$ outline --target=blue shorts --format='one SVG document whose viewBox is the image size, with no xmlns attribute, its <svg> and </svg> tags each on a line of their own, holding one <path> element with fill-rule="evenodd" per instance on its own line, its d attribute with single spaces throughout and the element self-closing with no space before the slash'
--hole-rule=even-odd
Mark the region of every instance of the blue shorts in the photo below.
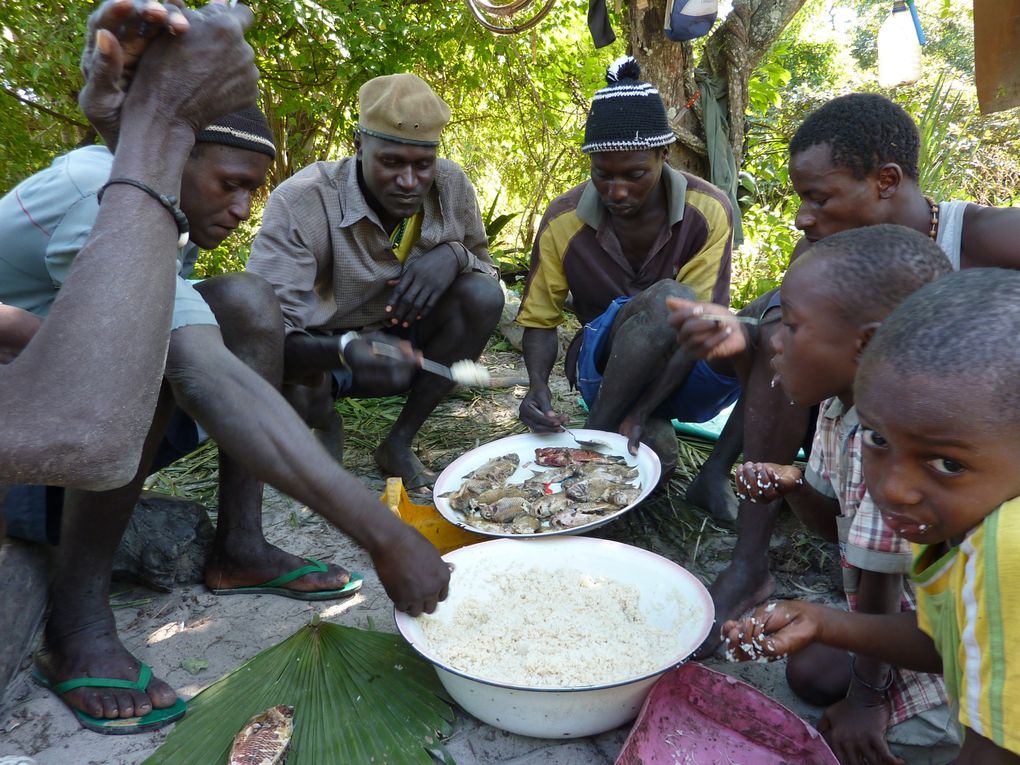
<svg viewBox="0 0 1020 765">
<path fill-rule="evenodd" d="M 218 323 L 212 311 L 195 287 L 201 280 L 189 280 L 177 275 L 171 323 L 171 331 L 185 326 L 202 325 L 218 326 Z"/>
<path fill-rule="evenodd" d="M 686 422 L 707 422 L 740 397 L 739 379 L 715 371 L 705 361 L 698 360 L 684 383 L 655 410 L 654 416 Z M 603 357 L 613 324 L 620 309 L 630 298 L 620 297 L 613 301 L 604 313 L 584 326 L 577 360 L 577 387 L 589 410 L 594 404 L 601 385 L 602 375 L 598 368 L 598 360 Z"/>
<path fill-rule="evenodd" d="M 63 487 L 36 485 L 12 485 L 0 503 L 0 510 L 7 524 L 7 535 L 35 542 L 58 544 L 64 493 Z M 208 437 L 202 429 L 181 410 L 175 408 L 166 432 L 158 448 L 148 472 L 154 473 L 192 452 Z"/>
</svg>

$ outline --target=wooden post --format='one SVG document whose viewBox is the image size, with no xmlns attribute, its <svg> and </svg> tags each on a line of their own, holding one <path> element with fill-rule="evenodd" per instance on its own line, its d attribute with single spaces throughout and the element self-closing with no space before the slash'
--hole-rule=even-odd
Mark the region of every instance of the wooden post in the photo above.
<svg viewBox="0 0 1020 765">
<path fill-rule="evenodd" d="M 1020 0 L 974 0 L 975 61 L 976 87 L 981 112 L 985 114 L 1000 111 L 1020 105 Z"/>
</svg>

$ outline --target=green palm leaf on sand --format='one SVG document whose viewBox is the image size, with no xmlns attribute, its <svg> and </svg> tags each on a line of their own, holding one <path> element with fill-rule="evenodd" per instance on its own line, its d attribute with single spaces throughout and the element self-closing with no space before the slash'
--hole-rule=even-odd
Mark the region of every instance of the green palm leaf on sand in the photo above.
<svg viewBox="0 0 1020 765">
<path fill-rule="evenodd" d="M 226 762 L 233 738 L 251 716 L 279 703 L 295 707 L 295 728 L 287 765 L 320 765 L 324 763 L 388 763 L 392 765 L 429 765 L 434 755 L 449 764 L 453 762 L 438 739 L 451 733 L 452 708 L 431 666 L 419 658 L 399 636 L 324 623 L 316 619 L 281 643 L 260 653 L 189 701 L 189 711 L 163 744 L 143 765 L 221 765 Z"/>
</svg>

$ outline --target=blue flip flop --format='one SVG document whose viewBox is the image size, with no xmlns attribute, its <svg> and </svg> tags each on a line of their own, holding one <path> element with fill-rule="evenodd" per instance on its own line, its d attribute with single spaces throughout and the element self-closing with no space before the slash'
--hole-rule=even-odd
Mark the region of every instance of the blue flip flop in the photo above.
<svg viewBox="0 0 1020 765">
<path fill-rule="evenodd" d="M 65 703 L 69 710 L 74 713 L 82 727 L 97 733 L 109 735 L 121 735 L 141 733 L 158 729 L 176 721 L 184 716 L 187 710 L 186 702 L 179 698 L 170 707 L 155 709 L 143 716 L 110 719 L 94 717 Z M 107 688 L 137 690 L 144 692 L 152 678 L 152 669 L 147 665 L 141 662 L 137 681 L 131 681 L 119 679 L 91 677 L 76 678 L 53 685 L 37 668 L 32 674 L 33 680 L 62 699 L 63 694 L 81 687 Z"/>
<path fill-rule="evenodd" d="M 217 595 L 252 594 L 271 594 L 306 601 L 317 601 L 343 599 L 354 595 L 363 586 L 363 576 L 359 573 L 349 571 L 350 581 L 343 587 L 338 589 L 311 591 L 300 591 L 285 587 L 290 582 L 312 573 L 320 573 L 328 570 L 327 564 L 319 560 L 309 558 L 306 565 L 268 581 L 258 585 L 228 588 L 211 588 L 210 593 Z"/>
</svg>

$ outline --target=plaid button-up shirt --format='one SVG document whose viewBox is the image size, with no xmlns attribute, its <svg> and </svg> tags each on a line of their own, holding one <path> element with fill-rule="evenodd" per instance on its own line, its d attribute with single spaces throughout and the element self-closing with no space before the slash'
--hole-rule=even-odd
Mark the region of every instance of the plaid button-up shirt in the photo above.
<svg viewBox="0 0 1020 765">
<path fill-rule="evenodd" d="M 837 521 L 844 588 L 850 611 L 857 611 L 857 594 L 862 570 L 902 575 L 901 611 L 916 610 L 916 599 L 908 576 L 913 562 L 913 551 L 909 542 L 895 534 L 885 523 L 866 489 L 862 472 L 862 440 L 856 409 L 846 410 L 840 400 L 834 397 L 821 404 L 818 421 L 805 481 L 817 491 L 838 501 L 841 513 Z M 894 683 L 890 691 L 891 715 L 890 725 L 894 725 L 924 711 L 946 703 L 945 685 L 938 675 L 895 669 Z"/>
<path fill-rule="evenodd" d="M 473 186 L 456 163 L 438 158 L 434 183 L 424 200 L 420 234 L 403 264 L 397 258 L 389 235 L 365 199 L 358 183 L 356 159 L 349 157 L 336 162 L 318 162 L 298 172 L 273 190 L 265 209 L 262 226 L 253 243 L 247 269 L 271 282 L 281 303 L 287 332 L 324 333 L 382 327 L 387 316 L 384 310 L 393 289 L 386 281 L 399 278 L 405 267 L 441 244 L 453 245 L 464 272 L 473 271 L 499 276 L 488 252 L 486 235 Z"/>
</svg>

